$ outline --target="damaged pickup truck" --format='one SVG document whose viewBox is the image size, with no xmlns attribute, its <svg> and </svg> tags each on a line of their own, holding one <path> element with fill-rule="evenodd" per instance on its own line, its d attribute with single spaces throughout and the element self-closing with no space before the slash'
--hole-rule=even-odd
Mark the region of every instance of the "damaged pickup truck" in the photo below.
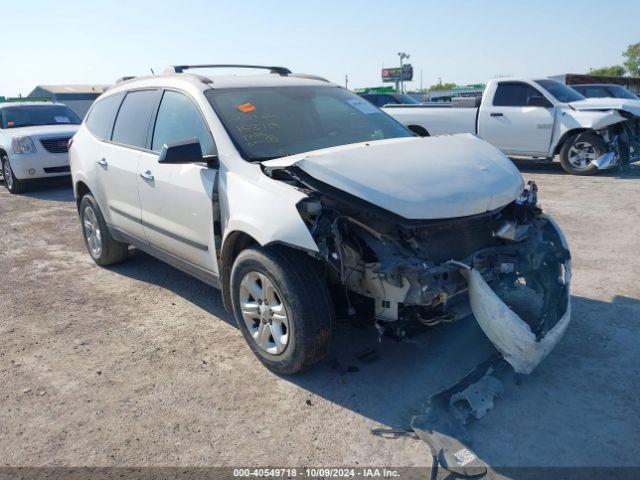
<svg viewBox="0 0 640 480">
<path fill-rule="evenodd" d="M 551 79 L 502 78 L 489 80 L 481 98 L 475 108 L 467 107 L 451 108 L 451 104 L 433 105 L 386 105 L 383 110 L 422 136 L 462 133 L 474 133 L 498 148 L 505 154 L 515 157 L 525 157 L 552 162 L 555 155 L 559 155 L 561 166 L 570 174 L 587 175 L 640 160 L 640 100 L 609 98 L 586 98 L 570 87 Z"/>
<path fill-rule="evenodd" d="M 131 80 L 114 86 L 94 104 L 71 147 L 72 174 L 85 241 L 91 257 L 101 266 L 125 260 L 129 243 L 221 289 L 225 307 L 234 313 L 238 326 L 253 352 L 269 369 L 288 375 L 316 364 L 327 352 L 335 317 L 371 319 L 380 332 L 403 338 L 415 330 L 453 322 L 472 313 L 489 339 L 518 373 L 529 373 L 552 349 L 566 329 L 570 315 L 570 253 L 559 227 L 538 208 L 536 184 L 525 185 L 519 171 L 499 150 L 471 134 L 423 138 L 346 89 L 316 77 L 294 74 L 281 67 L 268 67 L 269 75 L 203 77 L 184 72 L 195 67 L 179 66 L 167 74 Z M 127 114 L 147 115 L 137 123 L 150 126 L 139 139 L 118 124 L 130 124 Z"/>
</svg>

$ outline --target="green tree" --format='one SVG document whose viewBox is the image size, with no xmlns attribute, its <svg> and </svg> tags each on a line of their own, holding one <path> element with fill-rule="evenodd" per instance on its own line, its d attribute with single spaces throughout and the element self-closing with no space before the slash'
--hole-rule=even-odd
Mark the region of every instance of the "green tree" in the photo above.
<svg viewBox="0 0 640 480">
<path fill-rule="evenodd" d="M 434 90 L 449 90 L 457 86 L 455 83 L 440 83 L 432 85 L 428 88 L 429 91 Z"/>
<path fill-rule="evenodd" d="M 614 66 L 603 67 L 594 69 L 590 69 L 589 74 L 593 75 L 610 76 L 623 76 L 626 72 L 624 67 L 620 65 L 612 65 Z"/>
<path fill-rule="evenodd" d="M 622 54 L 625 59 L 623 63 L 630 75 L 636 76 L 640 76 L 640 42 L 633 44 L 629 45 L 626 50 Z"/>
</svg>

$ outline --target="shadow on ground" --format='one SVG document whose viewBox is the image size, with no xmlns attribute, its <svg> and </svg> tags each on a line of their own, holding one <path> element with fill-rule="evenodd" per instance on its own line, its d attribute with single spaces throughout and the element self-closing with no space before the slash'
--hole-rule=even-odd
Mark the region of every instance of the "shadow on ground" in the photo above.
<svg viewBox="0 0 640 480">
<path fill-rule="evenodd" d="M 62 202 L 70 202 L 74 201 L 73 191 L 70 177 L 54 177 L 32 180 L 29 183 L 27 192 L 19 195 L 25 197 L 42 200 Z M 0 185 L 4 188 L 4 178 L 0 175 Z"/>
<path fill-rule="evenodd" d="M 635 361 L 640 348 L 634 339 L 639 335 L 640 303 L 638 299 L 616 296 L 611 303 L 573 295 L 573 321 L 561 343 L 531 376 L 523 377 L 518 385 L 509 385 L 493 411 L 470 427 L 474 451 L 491 465 L 619 465 L 616 460 L 602 455 L 598 446 L 602 442 L 619 442 L 619 438 L 638 437 L 636 421 L 629 422 L 627 418 L 640 404 L 629 391 L 638 373 Z M 407 428 L 412 416 L 422 412 L 429 396 L 455 383 L 477 365 L 496 352 L 471 316 L 455 324 L 437 327 L 407 343 L 379 337 L 372 327 L 359 327 L 348 322 L 337 322 L 329 356 L 312 370 L 304 374 L 283 379 L 349 410 L 356 412 L 390 428 Z M 113 272 L 166 288 L 235 327 L 234 318 L 224 310 L 217 290 L 139 251 L 133 251 L 128 262 L 112 268 Z M 636 447 L 632 444 L 620 442 L 620 454 L 632 463 Z M 507 432 L 521 432 L 522 436 L 505 438 Z M 558 451 L 567 452 L 565 457 L 557 455 Z M 512 450 L 515 441 L 519 452 Z M 586 443 L 585 438 L 598 439 Z"/>
<path fill-rule="evenodd" d="M 559 161 L 555 161 L 551 163 L 532 161 L 534 160 L 511 158 L 513 162 L 522 173 L 569 175 L 562 167 Z M 593 176 L 588 176 L 583 178 L 596 178 L 601 176 L 622 179 L 636 179 L 640 178 L 640 163 L 635 163 L 622 167 L 622 169 L 617 167 L 609 170 L 602 171 Z"/>
</svg>

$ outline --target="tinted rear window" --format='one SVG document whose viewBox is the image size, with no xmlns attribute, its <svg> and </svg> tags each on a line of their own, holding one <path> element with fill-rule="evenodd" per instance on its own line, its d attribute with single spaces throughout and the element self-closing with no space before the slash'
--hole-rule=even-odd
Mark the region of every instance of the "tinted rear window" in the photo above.
<svg viewBox="0 0 640 480">
<path fill-rule="evenodd" d="M 112 140 L 118 143 L 138 148 L 145 148 L 148 130 L 152 112 L 155 106 L 159 93 L 157 90 L 142 90 L 129 92 L 126 96 L 117 115 L 113 131 Z"/>
<path fill-rule="evenodd" d="M 110 140 L 113 128 L 114 120 L 123 98 L 125 94 L 121 93 L 106 97 L 102 99 L 98 99 L 93 106 L 86 121 L 86 124 L 90 131 L 99 138 L 105 140 Z"/>
</svg>

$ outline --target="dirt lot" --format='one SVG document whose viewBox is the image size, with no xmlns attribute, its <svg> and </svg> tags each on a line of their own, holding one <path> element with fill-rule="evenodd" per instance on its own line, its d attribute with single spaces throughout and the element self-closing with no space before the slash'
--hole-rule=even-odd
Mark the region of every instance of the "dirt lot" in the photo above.
<svg viewBox="0 0 640 480">
<path fill-rule="evenodd" d="M 379 343 L 374 331 L 339 325 L 330 358 L 305 375 L 281 379 L 261 366 L 248 350 L 231 316 L 224 311 L 217 291 L 138 251 L 131 251 L 129 262 L 106 270 L 95 266 L 84 249 L 70 186 L 66 182 L 44 182 L 27 195 L 11 196 L 3 187 L 0 192 L 0 466 L 80 465 L 171 465 L 334 466 L 383 465 L 403 466 L 431 464 L 426 444 L 412 438 L 387 439 L 371 434 L 371 428 L 405 426 L 412 415 L 420 412 L 428 396 L 458 379 L 488 354 L 490 346 L 471 317 L 455 325 L 435 329 L 409 345 L 386 339 Z M 571 177 L 555 166 L 523 166 L 525 178 L 538 181 L 542 206 L 557 219 L 568 237 L 574 258 L 573 321 L 560 345 L 533 374 L 505 392 L 491 412 L 470 427 L 475 451 L 498 471 L 507 466 L 640 466 L 640 255 L 640 166 L 626 176 Z M 380 357 L 368 364 L 357 359 L 357 354 L 373 346 Z"/>
</svg>

